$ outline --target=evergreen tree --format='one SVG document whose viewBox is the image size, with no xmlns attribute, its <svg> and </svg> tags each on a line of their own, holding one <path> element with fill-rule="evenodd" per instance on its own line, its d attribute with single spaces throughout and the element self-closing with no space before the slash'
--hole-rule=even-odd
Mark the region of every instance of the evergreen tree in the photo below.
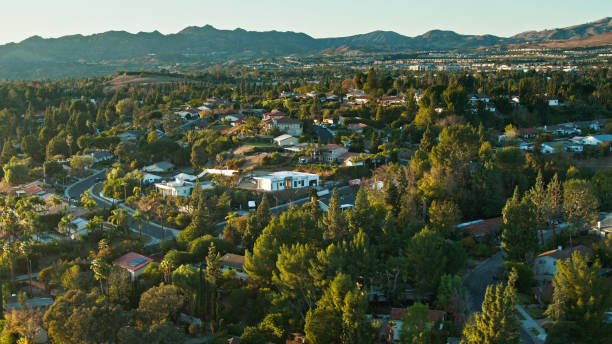
<svg viewBox="0 0 612 344">
<path fill-rule="evenodd" d="M 537 248 L 538 242 L 536 229 L 537 225 L 536 218 L 529 203 L 526 199 L 520 200 L 518 187 L 515 189 L 513 197 L 508 200 L 502 212 L 503 217 L 502 230 L 502 248 L 507 254 L 510 260 L 525 261 L 532 256 Z"/>
<path fill-rule="evenodd" d="M 490 285 L 487 287 L 484 300 L 482 304 L 482 312 L 477 312 L 466 323 L 463 330 L 461 344 L 518 344 L 520 341 L 518 330 L 519 324 L 515 313 L 516 293 L 514 285 L 518 276 L 514 270 L 510 275 L 508 282 L 505 286 L 501 283 L 496 286 Z"/>
<path fill-rule="evenodd" d="M 601 267 L 598 261 L 589 266 L 588 258 L 576 250 L 569 259 L 557 261 L 555 276 L 553 282 L 554 289 L 552 302 L 545 313 L 557 322 L 555 327 L 565 327 L 568 323 L 573 325 L 572 339 L 581 343 L 603 343 L 606 339 L 610 339 L 610 325 L 605 323 L 604 313 L 612 306 L 612 292 L 607 285 L 605 277 L 600 274 Z"/>
<path fill-rule="evenodd" d="M 322 222 L 324 237 L 325 239 L 337 242 L 342 240 L 347 233 L 347 231 L 343 213 L 341 213 L 339 196 L 337 191 L 334 187 L 330 199 L 327 213 L 323 217 Z"/>
</svg>

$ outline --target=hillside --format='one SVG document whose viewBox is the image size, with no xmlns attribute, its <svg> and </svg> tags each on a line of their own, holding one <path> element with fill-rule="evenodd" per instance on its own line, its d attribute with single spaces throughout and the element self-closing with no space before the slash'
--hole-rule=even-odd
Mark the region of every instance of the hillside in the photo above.
<svg viewBox="0 0 612 344">
<path fill-rule="evenodd" d="M 234 60 L 238 62 L 257 58 L 309 53 L 342 51 L 393 52 L 424 50 L 468 49 L 509 44 L 518 44 L 531 41 L 544 42 L 559 40 L 584 39 L 612 31 L 612 18 L 608 17 L 595 22 L 558 29 L 522 33 L 509 38 L 487 35 L 464 35 L 451 31 L 433 30 L 415 37 L 409 37 L 390 31 L 378 31 L 345 37 L 316 39 L 304 33 L 269 31 L 265 32 L 247 31 L 242 29 L 220 30 L 208 25 L 201 27 L 188 27 L 178 33 L 165 35 L 157 31 L 132 34 L 124 31 L 111 31 L 87 36 L 75 35 L 46 39 L 35 35 L 19 43 L 12 43 L 0 46 L 0 78 L 11 79 L 33 79 L 101 75 L 111 73 L 118 69 L 132 70 L 170 66 L 202 66 Z"/>
</svg>

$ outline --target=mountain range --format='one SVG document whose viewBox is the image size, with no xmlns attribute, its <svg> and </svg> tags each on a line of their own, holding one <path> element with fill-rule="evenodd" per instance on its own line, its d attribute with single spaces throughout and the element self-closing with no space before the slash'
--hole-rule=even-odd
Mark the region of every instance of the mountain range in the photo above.
<svg viewBox="0 0 612 344">
<path fill-rule="evenodd" d="M 378 31 L 345 37 L 316 39 L 304 33 L 269 31 L 265 32 L 247 31 L 242 29 L 220 30 L 209 25 L 188 27 L 177 33 L 165 35 L 157 31 L 133 34 L 123 31 L 111 31 L 86 36 L 74 35 L 46 39 L 36 35 L 18 43 L 11 43 L 0 46 L 0 79 L 31 79 L 99 75 L 111 73 L 118 69 L 137 69 L 179 64 L 184 65 L 204 65 L 224 62 L 230 60 L 245 61 L 256 58 L 315 53 L 328 49 L 365 49 L 369 51 L 390 52 L 466 49 L 532 42 L 543 43 L 589 39 L 593 42 L 611 42 L 592 38 L 612 31 L 612 16 L 597 21 L 579 25 L 549 30 L 524 32 L 510 37 L 502 37 L 491 35 L 464 35 L 451 31 L 433 30 L 412 38 L 390 31 Z"/>
</svg>

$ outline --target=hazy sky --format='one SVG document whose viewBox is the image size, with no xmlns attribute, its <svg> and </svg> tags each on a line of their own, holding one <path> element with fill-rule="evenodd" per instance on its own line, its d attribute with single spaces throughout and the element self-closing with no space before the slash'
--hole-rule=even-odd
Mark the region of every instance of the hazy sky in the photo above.
<svg viewBox="0 0 612 344">
<path fill-rule="evenodd" d="M 88 34 L 112 30 L 124 30 L 133 32 L 158 30 L 163 33 L 174 33 L 187 26 L 210 24 L 217 28 L 232 29 L 239 27 L 249 30 L 271 30 L 303 32 L 315 37 L 329 37 L 349 35 L 379 30 L 391 30 L 405 35 L 414 36 L 432 29 L 444 29 L 466 34 L 491 34 L 506 36 L 533 29 L 538 30 L 573 25 L 595 20 L 612 15 L 612 0 L 398 0 L 218 0 L 214 1 L 204 0 L 0 0 L 0 44 L 20 41 L 33 35 L 52 37 L 78 33 Z"/>
</svg>

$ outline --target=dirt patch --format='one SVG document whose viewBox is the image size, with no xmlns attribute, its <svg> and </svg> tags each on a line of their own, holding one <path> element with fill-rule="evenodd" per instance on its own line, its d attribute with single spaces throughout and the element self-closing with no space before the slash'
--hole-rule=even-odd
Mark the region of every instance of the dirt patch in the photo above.
<svg viewBox="0 0 612 344">
<path fill-rule="evenodd" d="M 124 74 L 113 77 L 107 84 L 106 89 L 114 89 L 130 85 L 133 86 L 143 86 L 155 84 L 165 84 L 177 82 L 183 80 L 183 78 L 169 76 L 139 75 L 131 75 Z"/>
</svg>

